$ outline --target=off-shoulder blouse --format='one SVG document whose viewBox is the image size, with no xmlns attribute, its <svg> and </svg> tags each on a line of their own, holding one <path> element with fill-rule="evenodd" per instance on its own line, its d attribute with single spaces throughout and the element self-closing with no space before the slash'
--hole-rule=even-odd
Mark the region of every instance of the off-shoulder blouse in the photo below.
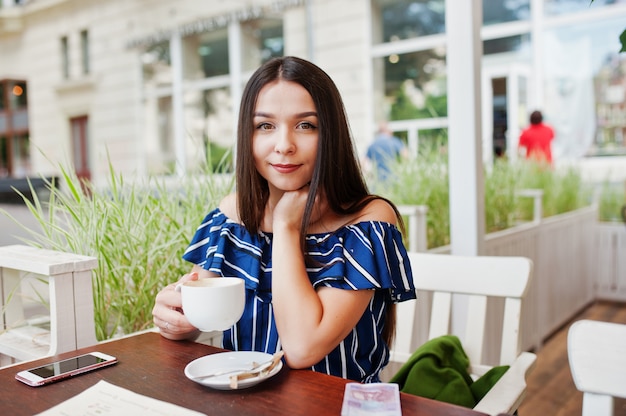
<svg viewBox="0 0 626 416">
<path fill-rule="evenodd" d="M 325 286 L 347 290 L 374 290 L 375 294 L 356 326 L 339 345 L 311 369 L 317 371 L 361 382 L 378 382 L 380 373 L 389 360 L 389 348 L 382 337 L 388 304 L 416 298 L 409 263 L 401 234 L 395 226 L 386 222 L 367 221 L 345 226 L 331 233 L 310 234 L 306 238 L 307 252 L 311 259 L 307 272 L 313 287 Z M 236 276 L 245 280 L 246 294 L 245 310 L 239 322 L 224 332 L 223 347 L 232 350 L 258 351 L 272 353 L 282 349 L 274 318 L 272 303 L 272 254 L 273 234 L 264 232 L 250 234 L 244 226 L 230 219 L 216 208 L 205 217 L 184 254 L 183 259 L 222 276 Z"/>
</svg>

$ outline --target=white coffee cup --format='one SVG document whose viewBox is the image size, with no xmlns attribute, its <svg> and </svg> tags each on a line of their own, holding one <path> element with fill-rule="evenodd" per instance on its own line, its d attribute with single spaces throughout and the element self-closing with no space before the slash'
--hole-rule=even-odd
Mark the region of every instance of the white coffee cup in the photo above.
<svg viewBox="0 0 626 416">
<path fill-rule="evenodd" d="M 200 330 L 205 332 L 226 330 L 236 323 L 241 318 L 245 304 L 245 285 L 243 279 L 234 277 L 219 277 L 215 278 L 204 278 L 176 285 L 176 290 L 181 292 L 183 312 L 191 324 Z"/>
</svg>

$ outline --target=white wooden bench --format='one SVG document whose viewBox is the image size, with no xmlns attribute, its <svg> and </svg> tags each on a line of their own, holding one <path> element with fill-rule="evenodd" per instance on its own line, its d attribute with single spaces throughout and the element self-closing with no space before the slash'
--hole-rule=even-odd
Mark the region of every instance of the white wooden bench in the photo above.
<svg viewBox="0 0 626 416">
<path fill-rule="evenodd" d="M 20 245 L 0 246 L 0 366 L 70 351 L 96 343 L 92 287 L 92 271 L 97 265 L 97 258 Z M 49 301 L 49 315 L 34 319 L 25 314 L 25 305 L 28 304 L 25 294 L 29 289 L 27 280 L 37 283 L 47 291 L 40 302 Z"/>
</svg>

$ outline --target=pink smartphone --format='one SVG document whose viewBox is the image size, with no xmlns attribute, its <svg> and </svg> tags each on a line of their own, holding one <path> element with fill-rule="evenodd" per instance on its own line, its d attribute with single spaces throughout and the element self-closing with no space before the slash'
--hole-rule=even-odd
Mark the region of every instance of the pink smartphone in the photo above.
<svg viewBox="0 0 626 416">
<path fill-rule="evenodd" d="M 30 386 L 41 386 L 73 376 L 117 363 L 117 358 L 100 352 L 92 352 L 86 354 L 48 364 L 38 367 L 18 372 L 14 378 Z"/>
</svg>

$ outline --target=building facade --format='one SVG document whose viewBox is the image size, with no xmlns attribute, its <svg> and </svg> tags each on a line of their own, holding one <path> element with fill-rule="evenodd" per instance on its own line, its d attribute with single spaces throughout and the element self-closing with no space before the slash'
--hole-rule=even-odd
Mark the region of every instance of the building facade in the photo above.
<svg viewBox="0 0 626 416">
<path fill-rule="evenodd" d="M 364 153 L 379 121 L 386 120 L 414 151 L 430 142 L 445 140 L 447 124 L 446 45 L 445 10 L 461 0 L 130 0 L 0 0 L 0 176 L 16 177 L 57 174 L 61 165 L 71 165 L 79 175 L 100 184 L 107 179 L 110 162 L 116 171 L 128 175 L 167 174 L 193 172 L 217 150 L 234 146 L 237 114 L 242 87 L 255 68 L 274 56 L 295 55 L 310 59 L 329 73 L 342 93 L 359 153 Z M 626 54 L 619 54 L 619 35 L 626 27 L 626 1 L 614 0 L 534 0 L 504 1 L 483 0 L 481 106 L 483 159 L 488 162 L 501 155 L 516 158 L 517 138 L 531 111 L 539 108 L 557 133 L 554 151 L 556 160 L 626 154 Z"/>
</svg>

